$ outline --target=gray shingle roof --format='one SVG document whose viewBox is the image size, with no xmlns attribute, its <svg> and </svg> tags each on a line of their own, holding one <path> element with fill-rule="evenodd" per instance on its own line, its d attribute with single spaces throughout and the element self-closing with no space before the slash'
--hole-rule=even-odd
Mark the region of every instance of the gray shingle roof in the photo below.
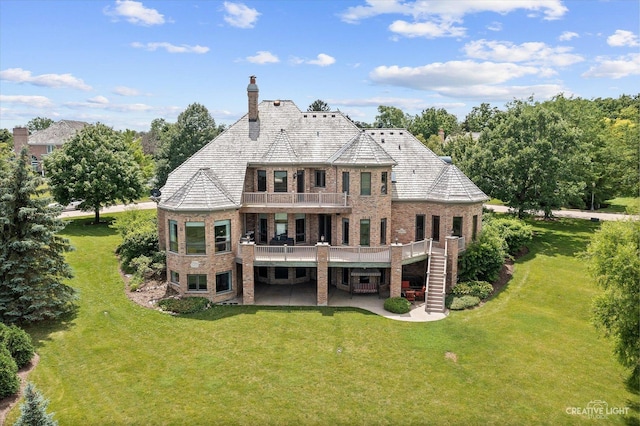
<svg viewBox="0 0 640 426">
<path fill-rule="evenodd" d="M 395 161 L 373 138 L 364 132 L 361 132 L 350 141 L 330 157 L 326 160 L 331 164 L 344 165 L 358 165 L 381 166 L 396 165 Z"/>
<path fill-rule="evenodd" d="M 392 166 L 396 182 L 391 184 L 393 200 L 430 200 L 448 202 L 479 202 L 489 198 L 470 181 L 458 180 L 467 193 L 467 198 L 449 198 L 447 191 L 458 194 L 461 189 L 450 183 L 446 190 L 435 184 L 447 164 L 404 129 L 371 129 L 361 130 L 340 112 L 301 112 L 292 101 L 282 100 L 278 101 L 263 101 L 258 105 L 259 117 L 258 122 L 249 122 L 248 115 L 242 117 L 172 172 L 162 190 L 163 196 L 159 206 L 175 209 L 194 209 L 212 210 L 240 206 L 247 167 L 251 165 L 282 164 L 299 164 L 309 167 L 336 164 L 345 165 Z M 210 168 L 216 177 L 215 185 L 189 184 L 194 180 L 204 180 L 202 168 Z M 224 193 L 224 199 L 214 203 L 205 192 L 216 191 Z"/>
<path fill-rule="evenodd" d="M 446 164 L 427 192 L 427 199 L 431 201 L 463 203 L 486 201 L 488 198 L 476 185 L 453 164 Z"/>
<path fill-rule="evenodd" d="M 82 121 L 65 120 L 61 120 L 52 124 L 47 128 L 36 132 L 29 136 L 28 141 L 28 145 L 60 145 L 72 138 L 85 127 L 90 124 Z"/>
<path fill-rule="evenodd" d="M 209 168 L 204 168 L 197 171 L 195 175 L 190 179 L 179 189 L 163 202 L 163 206 L 169 209 L 182 210 L 218 210 L 230 208 L 238 208 L 240 206 L 234 202 L 231 196 L 226 190 L 214 172 Z"/>
</svg>

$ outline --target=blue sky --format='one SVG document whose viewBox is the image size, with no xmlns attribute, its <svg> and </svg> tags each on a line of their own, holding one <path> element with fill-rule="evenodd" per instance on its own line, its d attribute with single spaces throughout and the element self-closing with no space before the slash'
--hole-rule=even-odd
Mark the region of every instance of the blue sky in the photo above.
<svg viewBox="0 0 640 426">
<path fill-rule="evenodd" d="M 640 90 L 640 0 L 446 0 L 414 1 L 374 0 L 332 1 L 272 0 L 250 1 L 60 1 L 0 0 L 0 129 L 23 125 L 36 116 L 104 123 L 117 129 L 148 130 L 152 119 L 163 118 L 171 122 L 192 102 L 205 105 L 217 123 L 231 124 L 247 112 L 246 88 L 250 75 L 256 75 L 261 100 L 291 99 L 304 111 L 317 98 L 358 121 L 373 122 L 379 105 L 392 105 L 414 115 L 429 107 L 443 108 L 462 119 L 474 107 L 485 101 L 502 109 L 507 101 L 530 97 L 541 101 L 559 93 L 589 98 L 637 94 Z"/>
</svg>

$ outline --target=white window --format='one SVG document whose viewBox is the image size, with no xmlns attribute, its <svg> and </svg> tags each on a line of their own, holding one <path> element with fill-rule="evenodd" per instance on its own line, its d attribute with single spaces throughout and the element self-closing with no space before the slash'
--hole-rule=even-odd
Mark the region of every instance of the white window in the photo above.
<svg viewBox="0 0 640 426">
<path fill-rule="evenodd" d="M 215 221 L 214 225 L 215 241 L 215 253 L 223 252 L 227 252 L 231 251 L 231 239 L 230 220 L 222 220 L 220 221 Z"/>
</svg>

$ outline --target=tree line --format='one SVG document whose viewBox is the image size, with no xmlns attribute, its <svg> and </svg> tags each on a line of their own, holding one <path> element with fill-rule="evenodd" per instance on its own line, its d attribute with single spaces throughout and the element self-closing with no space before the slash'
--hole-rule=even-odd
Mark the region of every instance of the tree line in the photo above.
<svg viewBox="0 0 640 426">
<path fill-rule="evenodd" d="M 597 209 L 609 199 L 620 196 L 638 196 L 640 189 L 638 166 L 640 162 L 639 139 L 640 95 L 590 99 L 560 95 L 542 102 L 531 99 L 509 101 L 502 109 L 485 102 L 474 106 L 462 121 L 442 108 L 428 108 L 413 116 L 394 106 L 380 105 L 373 123 L 353 121 L 356 126 L 363 128 L 405 128 L 436 154 L 447 156 L 489 196 L 499 199 L 522 215 L 528 211 L 542 211 L 550 217 L 552 210 L 563 207 Z M 144 195 L 152 187 L 161 188 L 174 169 L 224 130 L 225 125 L 217 125 L 207 108 L 196 102 L 188 106 L 173 124 L 162 118 L 153 119 L 147 132 L 118 131 L 99 123 L 91 125 L 47 158 L 45 165 L 54 198 L 62 204 L 81 200 L 80 209 L 95 212 L 95 221 L 99 221 L 99 208 L 120 202 L 129 202 Z M 6 128 L 0 131 L 0 157 L 10 156 L 11 134 Z M 26 125 L 31 132 L 44 129 L 53 123 L 49 118 L 36 117 Z M 332 108 L 320 98 L 309 104 L 308 111 L 328 111 Z"/>
</svg>

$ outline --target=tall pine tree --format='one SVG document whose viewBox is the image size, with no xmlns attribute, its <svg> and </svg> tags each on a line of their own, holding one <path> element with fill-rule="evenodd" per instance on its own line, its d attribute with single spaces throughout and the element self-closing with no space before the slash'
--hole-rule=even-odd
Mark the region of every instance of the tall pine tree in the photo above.
<svg viewBox="0 0 640 426">
<path fill-rule="evenodd" d="M 73 309 L 75 297 L 75 290 L 62 282 L 72 277 L 72 273 L 63 253 L 72 250 L 68 240 L 55 234 L 64 228 L 64 222 L 58 218 L 61 208 L 48 206 L 52 201 L 50 197 L 44 196 L 43 179 L 32 170 L 27 152 L 24 148 L 20 155 L 9 164 L 8 171 L 0 173 L 0 321 L 7 323 L 28 323 L 57 318 Z"/>
</svg>

